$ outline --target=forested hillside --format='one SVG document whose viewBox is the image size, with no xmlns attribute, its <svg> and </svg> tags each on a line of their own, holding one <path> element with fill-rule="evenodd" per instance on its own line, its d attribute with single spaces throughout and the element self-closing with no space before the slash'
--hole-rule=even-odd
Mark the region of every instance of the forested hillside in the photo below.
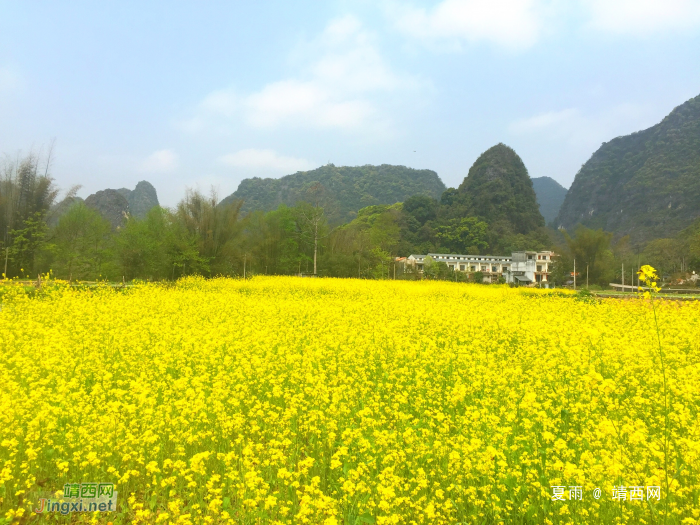
<svg viewBox="0 0 700 525">
<path fill-rule="evenodd" d="M 353 221 L 335 230 L 331 236 L 330 243 L 334 271 L 341 275 L 354 275 L 373 268 L 380 274 L 394 255 L 406 256 L 412 253 L 480 253 L 509 254 L 512 250 L 545 248 L 550 240 L 544 228 L 544 222 L 538 210 L 535 195 L 527 171 L 522 161 L 510 147 L 500 144 L 488 150 L 479 157 L 458 189 L 451 188 L 445 191 L 439 200 L 423 195 L 414 195 L 400 204 L 389 206 L 373 206 L 362 209 Z M 366 266 L 362 271 L 362 260 Z"/>
<path fill-rule="evenodd" d="M 360 209 L 368 206 L 401 202 L 413 195 L 421 194 L 438 199 L 446 187 L 435 172 L 430 170 L 422 170 L 384 164 L 379 166 L 339 167 L 329 164 L 316 169 L 285 176 L 279 179 L 261 178 L 244 179 L 234 193 L 222 200 L 222 205 L 241 198 L 243 212 L 276 210 L 281 204 L 291 207 L 300 202 L 310 202 L 318 200 L 323 204 L 330 225 L 337 225 L 351 221 Z"/>
<path fill-rule="evenodd" d="M 572 229 L 578 223 L 612 232 L 618 237 L 629 235 L 633 243 L 638 245 L 654 238 L 669 237 L 678 233 L 700 216 L 700 95 L 675 108 L 663 121 L 649 129 L 614 139 L 600 147 L 578 173 L 565 199 L 556 222 L 557 226 Z"/>
<path fill-rule="evenodd" d="M 444 221 L 460 221 L 470 217 L 485 222 L 488 226 L 486 244 L 490 253 L 505 253 L 514 248 L 539 245 L 546 241 L 547 235 L 544 231 L 544 219 L 540 213 L 532 183 L 525 166 L 521 159 L 513 149 L 503 144 L 499 144 L 482 153 L 471 167 L 466 177 L 457 189 L 449 188 L 442 196 L 440 202 L 439 217 Z"/>
<path fill-rule="evenodd" d="M 487 222 L 491 228 L 505 234 L 525 234 L 544 226 L 544 219 L 540 213 L 532 183 L 527 170 L 521 159 L 513 149 L 503 144 L 498 144 L 485 152 L 477 159 L 470 169 L 467 176 L 457 190 L 452 190 L 443 199 L 451 208 L 449 214 L 454 217 L 475 216 Z"/>
</svg>

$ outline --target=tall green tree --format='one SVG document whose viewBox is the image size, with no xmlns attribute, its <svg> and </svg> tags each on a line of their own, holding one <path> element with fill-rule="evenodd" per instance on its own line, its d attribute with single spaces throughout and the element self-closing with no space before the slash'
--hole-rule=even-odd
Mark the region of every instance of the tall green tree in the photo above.
<svg viewBox="0 0 700 525">
<path fill-rule="evenodd" d="M 177 219 L 196 240 L 199 254 L 208 264 L 207 268 L 201 267 L 209 275 L 230 275 L 234 273 L 242 273 L 241 234 L 243 227 L 240 217 L 241 201 L 234 201 L 220 205 L 216 194 L 213 190 L 208 198 L 198 191 L 188 190 L 184 199 L 178 204 L 175 212 Z"/>
<path fill-rule="evenodd" d="M 579 225 L 573 238 L 565 232 L 565 237 L 570 257 L 576 261 L 576 269 L 580 276 L 577 284 L 582 284 L 587 275 L 589 283 L 605 286 L 614 277 L 614 269 L 616 265 L 610 246 L 612 238 L 612 234 L 601 229 L 593 230 Z"/>
<path fill-rule="evenodd" d="M 452 253 L 478 254 L 488 246 L 486 241 L 488 225 L 475 217 L 463 217 L 450 219 L 436 227 L 436 235 L 442 246 L 444 246 Z"/>
<path fill-rule="evenodd" d="M 167 209 L 155 207 L 149 210 L 143 219 L 130 217 L 124 226 L 115 235 L 116 252 L 122 276 L 129 279 L 138 278 L 151 280 L 168 279 L 175 279 L 189 273 L 199 274 L 208 272 L 207 261 L 199 255 L 196 238 L 178 221 L 176 216 Z"/>
<path fill-rule="evenodd" d="M 111 226 L 98 212 L 79 201 L 69 208 L 67 212 L 61 217 L 52 233 L 53 253 L 51 268 L 58 277 L 69 279 L 97 279 L 105 270 L 105 266 L 111 264 Z"/>
<path fill-rule="evenodd" d="M 6 157 L 0 171 L 0 244 L 8 266 L 7 271 L 9 277 L 23 274 L 33 276 L 42 269 L 38 266 L 39 257 L 46 241 L 47 228 L 45 222 L 46 214 L 56 198 L 57 191 L 49 174 L 51 157 L 50 153 L 43 163 L 39 155 L 30 154 L 20 159 L 13 160 Z"/>
</svg>

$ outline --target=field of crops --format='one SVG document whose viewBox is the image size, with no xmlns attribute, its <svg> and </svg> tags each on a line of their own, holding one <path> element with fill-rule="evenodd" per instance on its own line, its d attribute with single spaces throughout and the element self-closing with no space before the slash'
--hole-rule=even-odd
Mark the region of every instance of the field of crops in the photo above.
<svg viewBox="0 0 700 525">
<path fill-rule="evenodd" d="M 80 291 L 51 286 L 35 296 L 5 290 L 0 313 L 0 521 L 30 523 L 317 523 L 321 524 L 542 523 L 700 523 L 700 302 L 655 302 L 658 331 L 651 302 L 643 299 L 598 301 L 564 293 L 469 284 L 281 278 L 246 281 L 187 279 L 173 286 L 150 284 L 125 290 L 96 288 Z M 59 500 L 65 483 L 112 482 L 119 494 L 117 513 L 33 514 L 38 493 L 49 491 Z"/>
</svg>

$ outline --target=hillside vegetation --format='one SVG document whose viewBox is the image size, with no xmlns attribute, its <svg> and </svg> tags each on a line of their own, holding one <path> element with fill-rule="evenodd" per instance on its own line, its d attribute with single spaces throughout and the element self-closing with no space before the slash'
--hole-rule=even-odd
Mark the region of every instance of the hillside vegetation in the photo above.
<svg viewBox="0 0 700 525">
<path fill-rule="evenodd" d="M 578 173 L 563 203 L 556 224 L 570 230 L 578 223 L 612 232 L 618 236 L 629 235 L 633 243 L 639 244 L 646 240 L 674 235 L 689 225 L 700 216 L 700 95 L 677 107 L 660 123 L 646 130 L 616 138 L 600 147 Z"/>
<path fill-rule="evenodd" d="M 457 190 L 452 190 L 452 196 L 448 193 L 443 199 L 443 203 L 451 207 L 450 215 L 458 217 L 474 216 L 487 222 L 492 229 L 503 234 L 526 234 L 545 225 L 537 203 L 532 181 L 522 160 L 513 149 L 503 144 L 498 144 L 484 152 L 472 165 L 467 176 Z"/>
<path fill-rule="evenodd" d="M 242 212 L 275 210 L 282 204 L 293 206 L 302 201 L 310 202 L 318 198 L 318 183 L 322 188 L 321 203 L 325 209 L 329 224 L 336 225 L 351 221 L 360 209 L 368 206 L 401 202 L 414 195 L 420 194 L 438 199 L 446 187 L 435 172 L 383 164 L 378 166 L 339 167 L 329 164 L 316 169 L 285 176 L 279 179 L 257 178 L 244 179 L 234 193 L 222 200 L 224 205 L 237 199 L 243 199 Z"/>
</svg>

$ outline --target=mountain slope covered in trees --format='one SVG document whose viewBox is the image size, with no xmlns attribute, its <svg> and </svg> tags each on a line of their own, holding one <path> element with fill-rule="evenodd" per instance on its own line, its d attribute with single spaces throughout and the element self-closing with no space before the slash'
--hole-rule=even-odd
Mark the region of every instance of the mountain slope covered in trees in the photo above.
<svg viewBox="0 0 700 525">
<path fill-rule="evenodd" d="M 438 199 L 445 189 L 445 185 L 434 171 L 413 169 L 402 166 L 385 165 L 375 166 L 369 165 L 354 167 L 339 167 L 329 164 L 316 169 L 285 176 L 279 179 L 259 178 L 244 179 L 234 193 L 222 200 L 222 205 L 237 199 L 243 200 L 242 211 L 247 212 L 258 210 L 265 211 L 275 210 L 282 204 L 293 206 L 302 201 L 311 202 L 319 197 L 319 183 L 321 188 L 321 200 L 330 224 L 337 225 L 351 221 L 360 209 L 371 205 L 390 204 L 404 201 L 411 196 L 420 194 Z"/>
<path fill-rule="evenodd" d="M 556 218 L 567 193 L 567 189 L 562 186 L 556 181 L 549 177 L 544 176 L 532 179 L 533 186 L 537 199 L 540 211 L 546 222 L 548 224 Z"/>
<path fill-rule="evenodd" d="M 545 223 L 539 209 L 532 181 L 522 160 L 513 149 L 503 144 L 498 144 L 485 152 L 475 161 L 459 188 L 448 190 L 442 198 L 442 203 L 452 209 L 446 214 L 455 217 L 476 217 L 486 222 L 493 233 L 502 237 L 513 234 L 524 235 L 543 227 Z"/>
<path fill-rule="evenodd" d="M 600 147 L 578 173 L 566 197 L 555 224 L 571 230 L 579 223 L 591 228 L 601 228 L 618 236 L 629 235 L 633 243 L 640 244 L 649 239 L 674 235 L 700 217 L 700 95 L 677 107 L 658 124 L 648 129 L 611 140 Z"/>
</svg>

